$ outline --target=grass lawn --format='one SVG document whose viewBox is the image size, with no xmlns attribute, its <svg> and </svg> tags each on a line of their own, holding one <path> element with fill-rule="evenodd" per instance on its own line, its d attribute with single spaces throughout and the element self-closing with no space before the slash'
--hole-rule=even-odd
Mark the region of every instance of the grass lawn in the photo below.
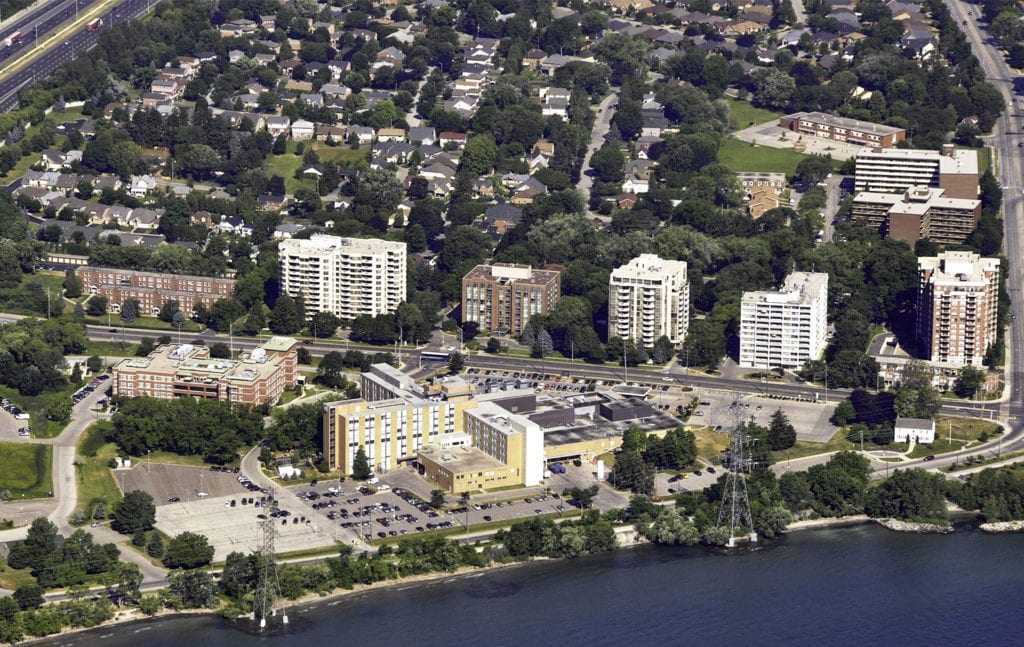
<svg viewBox="0 0 1024 647">
<path fill-rule="evenodd" d="M 0 587 L 10 590 L 14 590 L 24 585 L 37 583 L 35 579 L 32 575 L 29 568 L 19 569 L 11 569 L 7 564 L 6 560 L 0 558 Z"/>
<path fill-rule="evenodd" d="M 108 515 L 112 511 L 114 504 L 122 498 L 111 471 L 108 466 L 108 462 L 118 454 L 116 446 L 112 443 L 106 443 L 99 446 L 94 456 L 81 456 L 82 460 L 77 465 L 79 496 L 79 504 L 90 520 L 97 504 L 102 502 Z M 95 433 L 102 434 L 102 427 L 93 426 L 88 435 Z M 84 439 L 78 451 L 82 452 L 83 446 L 95 444 Z"/>
<path fill-rule="evenodd" d="M 782 113 L 754 107 L 749 101 L 741 100 L 729 97 L 724 97 L 729 109 L 729 117 L 730 127 L 734 130 L 741 130 L 752 126 L 776 120 L 784 114 Z"/>
<path fill-rule="evenodd" d="M 52 446 L 31 444 L 0 443 L 0 490 L 10 490 L 13 499 L 30 498 L 44 498 L 52 495 Z"/>
<path fill-rule="evenodd" d="M 15 179 L 22 177 L 29 168 L 41 159 L 41 153 L 35 152 L 21 158 L 18 162 L 7 175 L 2 176 L 4 184 L 8 184 Z M 68 121 L 72 121 L 82 116 L 81 108 L 73 108 L 60 113 L 55 112 L 47 115 L 47 118 L 58 124 Z M 39 129 L 38 125 L 28 127 L 26 134 L 26 138 L 38 133 Z M 53 148 L 60 148 L 59 144 L 64 138 L 58 136 L 56 144 Z"/>
<path fill-rule="evenodd" d="M 696 439 L 697 455 L 715 464 L 720 464 L 720 453 L 729 447 L 732 441 L 732 436 L 726 432 L 714 431 L 710 426 L 698 429 L 690 429 L 695 432 Z"/>
<path fill-rule="evenodd" d="M 168 334 L 177 333 L 177 328 L 170 323 L 163 321 L 156 317 L 150 316 L 140 317 L 130 324 L 126 324 L 120 320 L 119 315 L 111 314 L 109 320 L 106 315 L 95 317 L 86 315 L 83 319 L 86 324 L 100 326 L 109 326 L 113 328 L 143 329 Z M 182 332 L 201 332 L 205 327 L 189 319 L 182 328 Z"/>
<path fill-rule="evenodd" d="M 929 455 L 935 455 L 966 450 L 969 454 L 971 446 L 984 437 L 991 438 L 996 437 L 1002 428 L 998 423 L 960 418 L 953 418 L 940 415 L 936 420 L 936 438 L 934 442 L 929 444 L 917 444 L 909 455 L 912 458 L 922 458 Z M 907 444 L 894 445 L 906 450 Z"/>
<path fill-rule="evenodd" d="M 201 456 L 195 455 L 182 455 L 161 451 L 156 451 L 144 457 L 140 457 L 134 461 L 140 465 L 148 461 L 158 463 L 202 467 L 207 467 L 210 465 L 205 462 Z M 232 466 L 237 463 L 232 463 L 227 466 Z"/>
<path fill-rule="evenodd" d="M 783 173 L 789 176 L 794 176 L 797 165 L 807 156 L 788 149 L 780 149 L 746 143 L 736 139 L 729 138 L 724 140 L 718 152 L 718 161 L 735 172 L 768 172 Z"/>
<path fill-rule="evenodd" d="M 119 342 L 109 342 L 92 340 L 88 340 L 86 347 L 85 355 L 97 355 L 103 357 L 109 356 L 116 357 L 129 357 L 134 356 L 134 351 L 137 346 L 136 344 L 122 344 Z"/>
<path fill-rule="evenodd" d="M 807 457 L 825 453 L 846 450 L 852 450 L 857 448 L 854 443 L 846 439 L 841 430 L 836 432 L 827 443 L 820 443 L 798 440 L 795 446 L 785 451 L 772 452 L 772 458 L 776 464 L 792 459 Z"/>
</svg>

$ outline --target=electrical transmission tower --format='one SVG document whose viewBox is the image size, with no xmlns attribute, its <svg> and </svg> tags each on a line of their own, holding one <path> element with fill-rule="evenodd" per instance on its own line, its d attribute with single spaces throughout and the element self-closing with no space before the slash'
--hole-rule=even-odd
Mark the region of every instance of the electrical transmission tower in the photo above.
<svg viewBox="0 0 1024 647">
<path fill-rule="evenodd" d="M 288 618 L 283 606 L 279 580 L 275 557 L 275 539 L 277 530 L 274 518 L 269 517 L 260 522 L 260 529 L 261 541 L 256 555 L 257 579 L 257 585 L 253 601 L 253 610 L 250 618 L 259 621 L 260 630 L 265 629 L 268 616 L 275 617 L 280 610 L 284 626 L 288 624 Z M 276 498 L 272 489 L 267 493 L 270 500 Z"/>
<path fill-rule="evenodd" d="M 730 534 L 727 546 L 734 547 L 738 531 L 744 527 L 750 528 L 750 540 L 756 543 L 758 535 L 754 532 L 746 484 L 745 474 L 750 472 L 754 466 L 754 461 L 746 455 L 746 448 L 749 443 L 742 419 L 745 413 L 743 404 L 737 399 L 729 409 L 733 416 L 733 439 L 729 457 L 727 476 L 717 521 L 717 526 L 722 527 L 727 520 Z"/>
</svg>

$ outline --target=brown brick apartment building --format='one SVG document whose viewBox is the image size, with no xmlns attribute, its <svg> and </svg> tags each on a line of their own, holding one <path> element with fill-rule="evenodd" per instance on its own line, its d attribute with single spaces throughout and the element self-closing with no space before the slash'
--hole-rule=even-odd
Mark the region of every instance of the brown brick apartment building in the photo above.
<svg viewBox="0 0 1024 647">
<path fill-rule="evenodd" d="M 286 337 L 273 337 L 261 346 L 241 355 L 238 360 L 210 358 L 209 347 L 186 344 L 160 346 L 145 358 L 126 358 L 113 367 L 112 395 L 127 397 L 150 397 L 160 399 L 187 397 L 212 399 L 250 404 L 276 403 L 286 388 L 296 383 L 297 340 Z"/>
<path fill-rule="evenodd" d="M 906 138 L 905 129 L 839 117 L 820 112 L 800 112 L 780 117 L 779 126 L 804 135 L 854 144 L 884 148 L 890 148 Z"/>
<path fill-rule="evenodd" d="M 132 297 L 139 300 L 142 314 L 156 314 L 167 300 L 176 300 L 184 313 L 188 314 L 196 302 L 203 302 L 208 308 L 218 299 L 232 297 L 235 279 L 137 271 L 122 269 L 87 266 L 76 269 L 76 273 L 86 292 L 103 296 L 107 298 L 113 312 L 118 312 L 125 299 Z"/>
<path fill-rule="evenodd" d="M 547 315 L 560 297 L 560 272 L 549 270 L 534 270 L 530 266 L 498 263 L 491 265 L 478 265 L 462 279 L 462 321 L 477 321 L 481 330 L 504 334 L 519 335 L 532 315 L 536 314 Z"/>
</svg>

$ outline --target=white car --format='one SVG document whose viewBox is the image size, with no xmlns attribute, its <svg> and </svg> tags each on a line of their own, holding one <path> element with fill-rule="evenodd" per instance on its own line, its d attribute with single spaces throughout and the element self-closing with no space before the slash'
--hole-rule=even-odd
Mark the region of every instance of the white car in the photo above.
<svg viewBox="0 0 1024 647">
<path fill-rule="evenodd" d="M 455 346 L 454 345 L 450 345 L 447 347 L 447 351 L 452 352 L 455 350 Z"/>
</svg>

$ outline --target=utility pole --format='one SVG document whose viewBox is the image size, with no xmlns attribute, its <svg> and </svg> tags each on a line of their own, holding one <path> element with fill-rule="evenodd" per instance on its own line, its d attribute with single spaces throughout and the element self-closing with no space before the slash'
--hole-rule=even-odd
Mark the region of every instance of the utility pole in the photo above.
<svg viewBox="0 0 1024 647">
<path fill-rule="evenodd" d="M 50 295 L 51 297 L 50 288 L 48 287 L 46 288 L 47 300 L 47 318 L 49 319 L 51 316 L 51 304 Z"/>
<path fill-rule="evenodd" d="M 627 374 L 628 366 L 628 359 L 626 347 L 626 339 L 624 338 L 622 339 L 623 345 L 623 361 L 624 365 L 623 380 L 624 383 L 628 382 Z"/>
<path fill-rule="evenodd" d="M 229 325 L 229 344 L 231 359 L 234 355 L 233 348 L 233 321 Z"/>
</svg>

